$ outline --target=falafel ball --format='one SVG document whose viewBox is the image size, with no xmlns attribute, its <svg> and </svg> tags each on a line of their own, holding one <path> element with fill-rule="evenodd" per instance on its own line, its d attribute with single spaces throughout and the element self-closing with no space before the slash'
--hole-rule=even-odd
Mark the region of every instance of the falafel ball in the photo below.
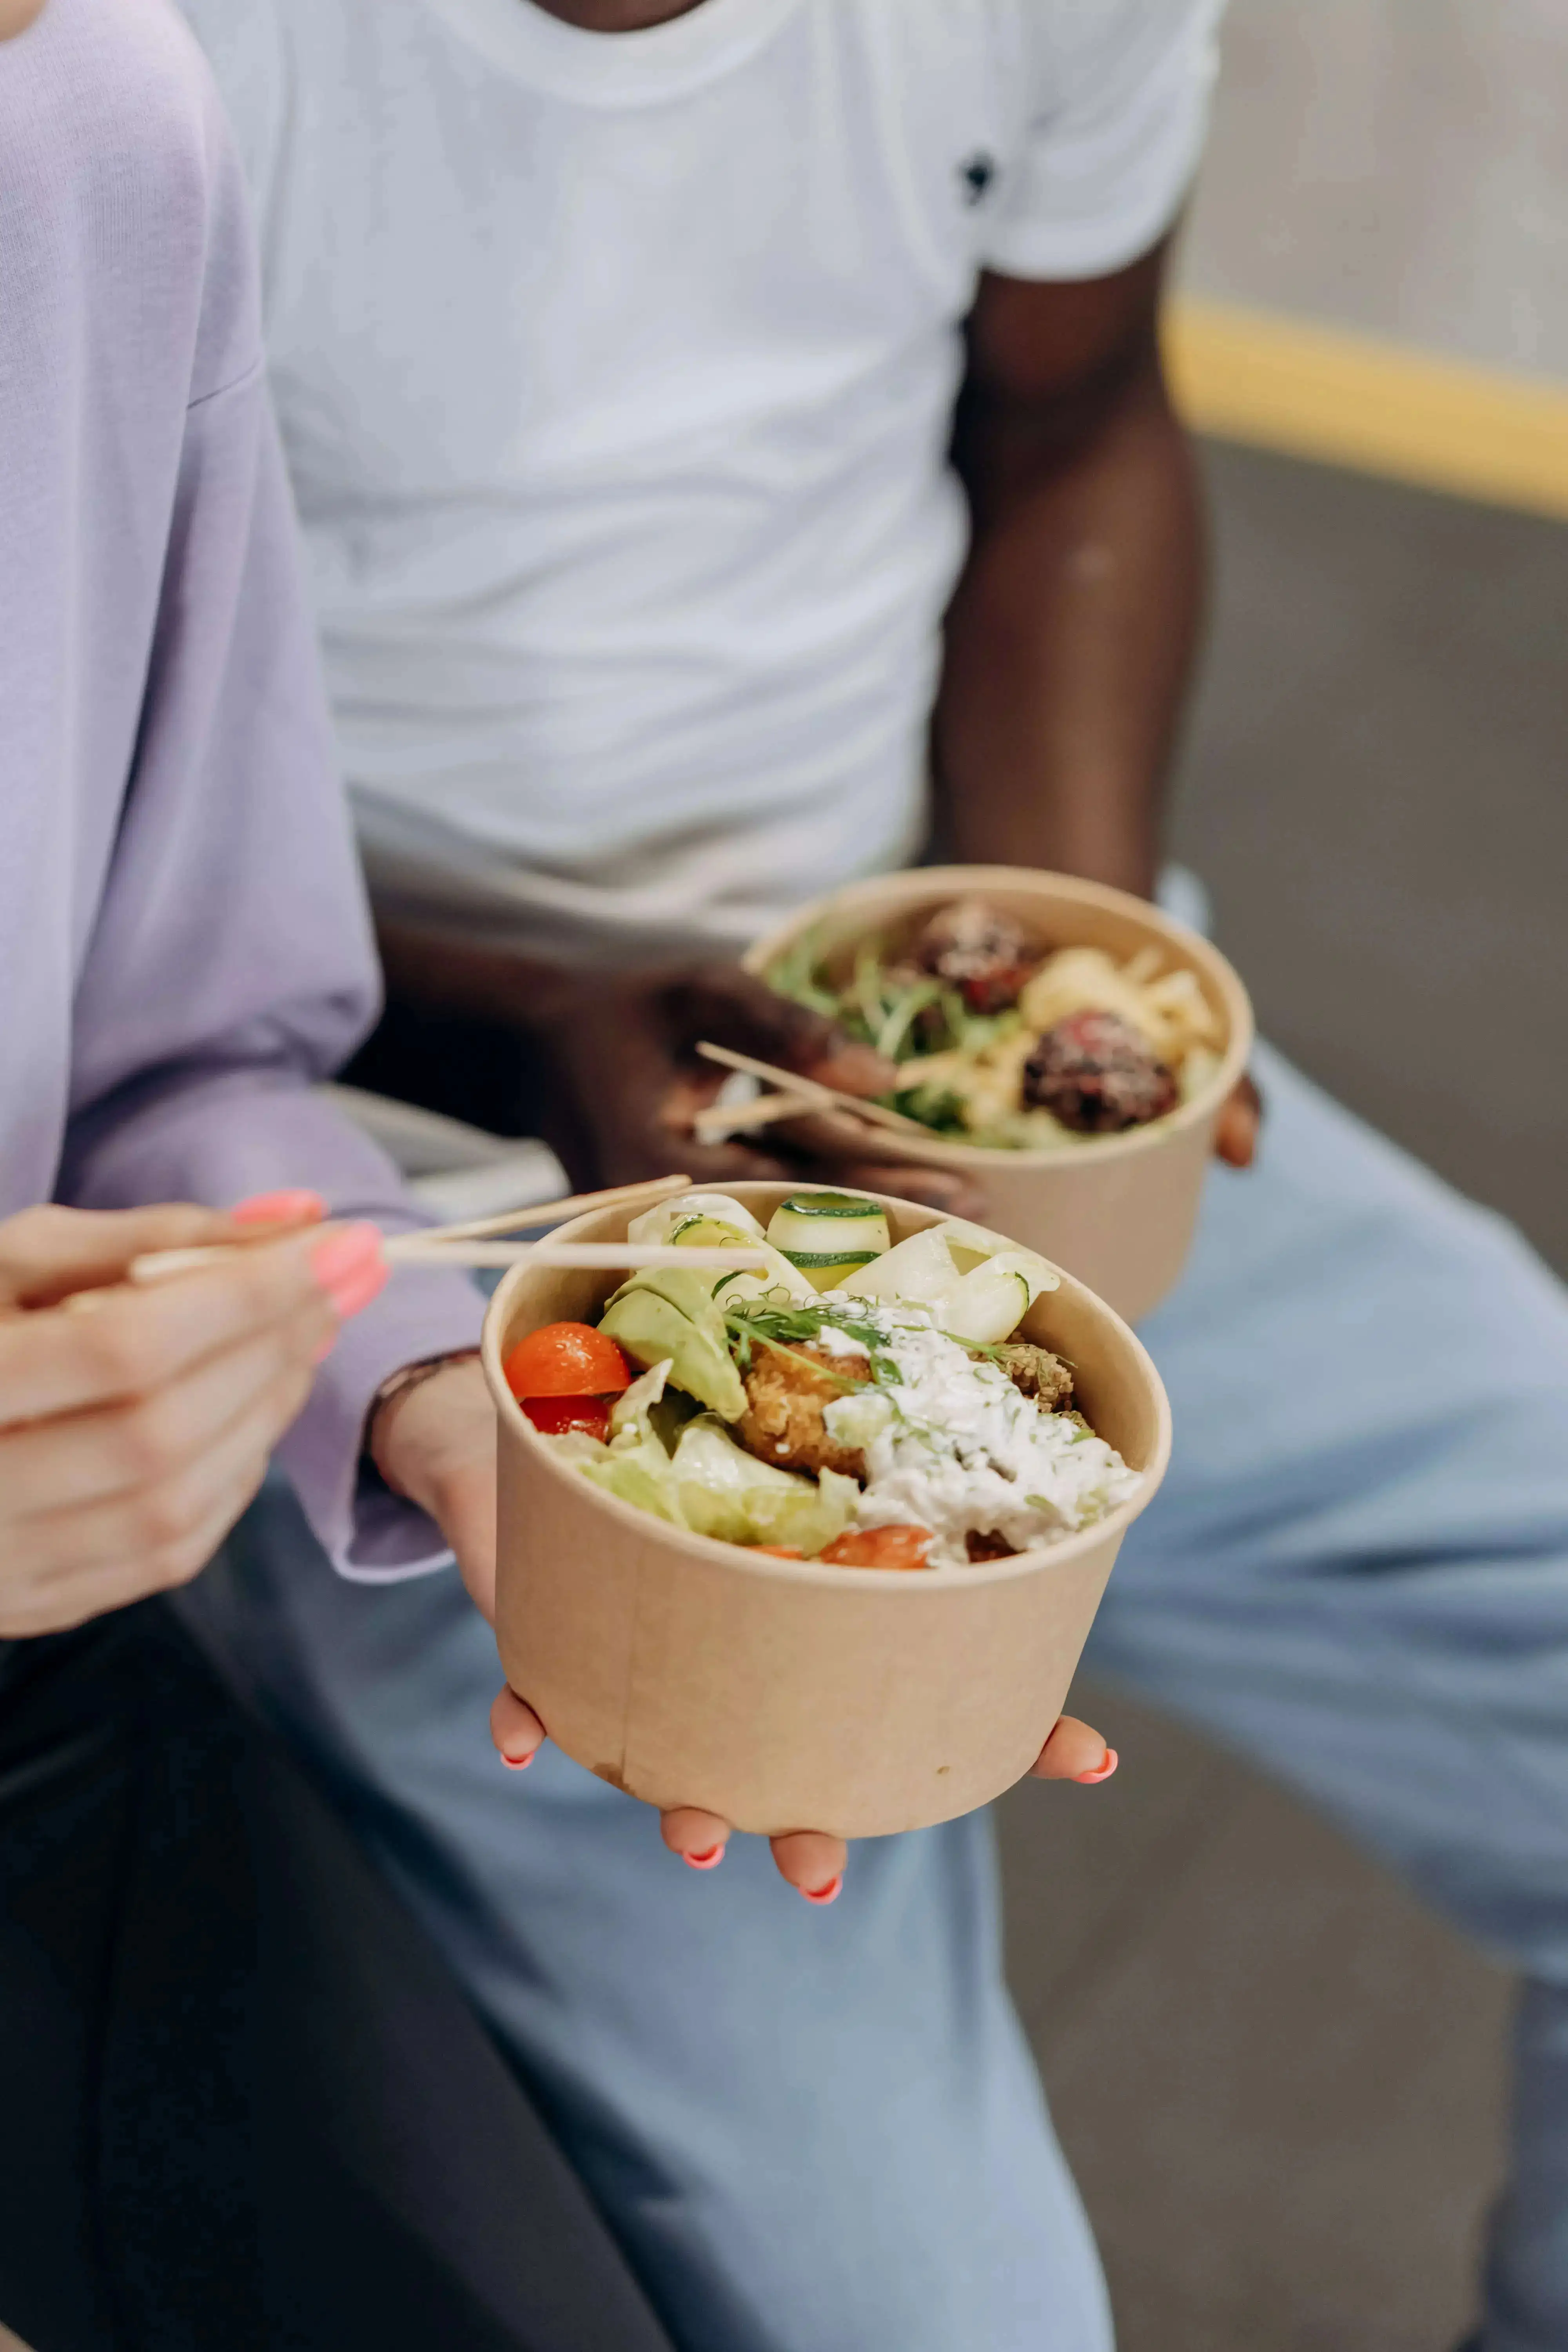
<svg viewBox="0 0 1568 2352">
<path fill-rule="evenodd" d="M 1067 1017 L 1040 1037 L 1024 1069 L 1022 1090 L 1025 1105 L 1047 1110 L 1065 1127 L 1084 1134 L 1113 1134 L 1151 1121 L 1174 1109 L 1181 1097 L 1176 1076 L 1130 1024 L 1113 1013 L 1085 1009 Z"/>
<path fill-rule="evenodd" d="M 1071 1405 L 1074 1393 L 1074 1378 L 1069 1367 L 1047 1349 L 1027 1341 L 1012 1341 L 997 1349 L 995 1360 L 1025 1396 L 1036 1400 L 1044 1413 L 1056 1413 Z"/>
<path fill-rule="evenodd" d="M 959 989 L 973 1011 L 991 1014 L 1016 1005 L 1022 988 L 1040 962 L 1039 954 L 1021 923 L 984 898 L 971 897 L 954 901 L 932 913 L 913 943 L 913 960 L 921 970 Z"/>
</svg>

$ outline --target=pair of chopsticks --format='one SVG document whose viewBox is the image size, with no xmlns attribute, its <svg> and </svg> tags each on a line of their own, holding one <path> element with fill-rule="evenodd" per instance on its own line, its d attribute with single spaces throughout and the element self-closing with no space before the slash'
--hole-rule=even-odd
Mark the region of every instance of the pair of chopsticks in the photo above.
<svg viewBox="0 0 1568 2352">
<path fill-rule="evenodd" d="M 704 1143 L 721 1141 L 728 1137 L 826 1109 L 847 1114 L 867 1124 L 931 1142 L 931 1130 L 897 1110 L 709 1042 L 702 1042 L 696 1049 L 699 1055 L 712 1064 L 772 1086 L 782 1090 L 742 1105 L 714 1104 L 695 1114 L 693 1130 Z"/>
<path fill-rule="evenodd" d="M 682 1247 L 622 1243 L 504 1242 L 498 1237 L 598 1209 L 647 1208 L 691 1188 L 690 1177 L 680 1174 L 577 1195 L 510 1213 L 396 1235 L 387 1240 L 384 1254 L 391 1266 L 504 1268 L 524 1264 L 587 1270 L 629 1270 L 665 1265 L 722 1270 L 764 1270 L 769 1261 L 756 1248 Z M 258 1234 L 257 1240 L 153 1253 L 133 1260 L 128 1272 L 132 1284 L 149 1286 L 221 1263 L 275 1236 Z"/>
<path fill-rule="evenodd" d="M 676 1264 L 692 1269 L 764 1271 L 768 1261 L 755 1249 L 680 1248 L 624 1243 L 505 1242 L 505 1235 L 597 1209 L 645 1208 L 691 1188 L 688 1174 L 574 1195 L 515 1212 L 389 1237 L 384 1251 L 389 1265 L 500 1269 L 526 1263 L 584 1270 L 628 1270 Z M 700 1139 L 708 1142 L 826 1109 L 850 1116 L 866 1124 L 930 1143 L 930 1131 L 910 1118 L 884 1106 L 706 1041 L 696 1049 L 707 1061 L 778 1089 L 747 1105 L 714 1105 L 698 1113 L 692 1125 Z M 247 1243 L 152 1253 L 134 1261 L 129 1269 L 132 1282 L 146 1286 L 204 1268 L 257 1244 Z"/>
</svg>

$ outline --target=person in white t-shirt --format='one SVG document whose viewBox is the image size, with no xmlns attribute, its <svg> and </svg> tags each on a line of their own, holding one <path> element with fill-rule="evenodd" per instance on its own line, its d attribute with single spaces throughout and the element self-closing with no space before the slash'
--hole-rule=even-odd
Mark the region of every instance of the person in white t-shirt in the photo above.
<svg viewBox="0 0 1568 2352">
<path fill-rule="evenodd" d="M 1161 387 L 1154 330 L 1165 236 L 1203 139 L 1215 1 L 705 0 L 696 7 L 454 0 L 191 2 L 238 115 L 265 214 L 273 374 L 395 1005 L 362 1076 L 496 1128 L 547 1126 L 578 1178 L 615 1181 L 668 1166 L 673 1064 L 699 1018 L 673 972 L 738 950 L 804 898 L 914 855 L 927 832 L 933 697 L 941 816 L 958 856 L 1026 856 L 1147 888 L 1155 873 L 1155 793 L 1178 706 L 1199 596 L 1199 525 L 1189 457 Z M 700 1013 L 741 1041 L 811 1059 L 817 1036 L 784 1028 L 763 992 L 708 973 Z M 1006 513 L 972 551 L 959 478 L 942 463 L 967 367 L 966 479 Z M 694 1173 L 763 1172 L 760 1156 L 729 1149 Z M 1034 566 L 1039 588 L 1016 611 L 1019 568 Z M 433 1016 L 489 1023 L 488 1045 Z M 941 623 L 963 574 L 943 671 Z"/>
<path fill-rule="evenodd" d="M 1219 0 L 185 0 L 235 111 L 263 214 L 270 359 L 394 1001 L 366 1074 L 500 1129 L 544 1122 L 583 1174 L 662 1170 L 699 1022 L 807 1065 L 835 1049 L 821 1028 L 787 1029 L 734 974 L 735 951 L 802 898 L 921 853 L 1061 867 L 1152 890 L 1161 782 L 1191 663 L 1202 575 L 1199 499 L 1160 374 L 1156 324 L 1168 240 L 1201 152 Z M 983 1818 L 862 1850 L 836 1910 L 793 1903 L 744 1839 L 715 1881 L 668 1870 L 629 1804 L 543 1749 L 520 1803 L 466 1725 L 494 1667 L 481 1632 L 437 1581 L 377 1595 L 374 1620 L 275 1525 L 255 1524 L 230 1572 L 198 1588 L 211 1630 L 361 1809 L 362 1823 L 536 2084 L 680 2343 L 741 2352 L 1101 2352 L 1110 2329 L 1096 2267 L 1001 1985 L 990 1834 Z M 1545 2352 L 1568 2341 L 1568 1720 L 1557 1663 L 1568 1646 L 1568 1305 L 1521 1244 L 1263 1054 L 1273 1140 L 1247 1181 L 1215 1181 L 1190 1278 L 1150 1328 L 1183 1436 L 1162 1500 L 1126 1543 L 1095 1654 L 1294 1780 L 1528 1972 L 1519 2178 L 1493 2249 L 1493 2347 Z M 1468 1362 L 1493 1368 L 1493 1410 L 1458 1410 L 1452 1369 L 1458 1333 Z M 1251 1158 L 1257 1106 L 1241 1096 L 1222 1148 Z M 701 1174 L 758 1165 L 733 1149 Z"/>
</svg>

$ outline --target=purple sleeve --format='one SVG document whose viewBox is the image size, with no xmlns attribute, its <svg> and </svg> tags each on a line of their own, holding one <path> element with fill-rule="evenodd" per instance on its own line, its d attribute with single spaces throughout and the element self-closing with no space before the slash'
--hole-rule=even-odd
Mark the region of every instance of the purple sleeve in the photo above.
<svg viewBox="0 0 1568 2352">
<path fill-rule="evenodd" d="M 259 365 L 192 405 L 132 779 L 76 1002 L 72 1106 L 58 1196 L 99 1209 L 180 1197 L 218 1205 L 285 1184 L 314 1186 L 337 1214 L 369 1217 L 393 1230 L 421 1222 L 390 1163 L 310 1090 L 345 1057 L 374 1015 L 377 995 L 371 933 L 300 583 L 293 518 Z M 374 1581 L 442 1566 L 447 1557 L 430 1521 L 361 1474 L 361 1435 L 376 1386 L 401 1364 L 475 1345 L 483 1310 L 478 1292 L 459 1275 L 398 1273 L 381 1299 L 346 1330 L 279 1454 L 319 1538 L 342 1574 Z"/>
</svg>

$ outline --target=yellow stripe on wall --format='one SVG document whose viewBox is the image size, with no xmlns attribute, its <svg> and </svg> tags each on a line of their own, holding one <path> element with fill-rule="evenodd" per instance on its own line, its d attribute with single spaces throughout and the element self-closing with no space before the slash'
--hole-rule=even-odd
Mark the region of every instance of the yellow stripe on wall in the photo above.
<svg viewBox="0 0 1568 2352">
<path fill-rule="evenodd" d="M 1194 427 L 1207 434 L 1501 504 L 1568 518 L 1568 387 L 1488 369 L 1312 322 L 1194 298 L 1175 301 L 1167 326 L 1167 355 L 1178 401 Z"/>
</svg>

